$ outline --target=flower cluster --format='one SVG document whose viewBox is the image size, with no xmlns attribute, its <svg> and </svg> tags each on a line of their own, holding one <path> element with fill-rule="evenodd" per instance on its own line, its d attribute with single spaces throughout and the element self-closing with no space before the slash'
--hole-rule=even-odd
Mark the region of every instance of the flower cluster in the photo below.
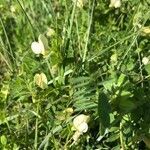
<svg viewBox="0 0 150 150">
<path fill-rule="evenodd" d="M 87 132 L 88 128 L 88 124 L 87 124 L 89 121 L 90 117 L 86 115 L 82 114 L 78 115 L 78 116 L 74 118 L 73 123 L 73 127 L 75 130 L 76 131 L 73 136 L 74 144 L 79 138 L 81 134 L 82 136 L 82 134 Z"/>
</svg>

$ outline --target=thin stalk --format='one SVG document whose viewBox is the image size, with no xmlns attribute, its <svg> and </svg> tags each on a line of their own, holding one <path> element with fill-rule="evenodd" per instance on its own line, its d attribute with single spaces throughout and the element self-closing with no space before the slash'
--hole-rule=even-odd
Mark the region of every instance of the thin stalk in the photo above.
<svg viewBox="0 0 150 150">
<path fill-rule="evenodd" d="M 130 45 L 128 49 L 124 54 L 121 61 L 120 61 L 118 65 L 117 70 L 120 70 L 121 66 L 123 63 L 128 54 L 131 50 L 135 43 L 136 43 L 137 39 L 141 32 L 141 30 L 139 30 L 135 35 L 133 39 L 131 44 Z M 144 22 L 143 22 L 142 26 L 144 26 L 144 25 L 148 19 L 150 12 L 149 10 L 146 15 L 145 14 L 146 18 Z"/>
<path fill-rule="evenodd" d="M 8 46 L 10 53 L 11 56 L 14 63 L 15 63 L 15 59 L 13 54 L 13 50 L 12 50 L 8 36 L 2 19 L 0 16 L 0 22 L 2 26 L 3 32 L 4 30 L 4 35 L 5 35 Z"/>
<path fill-rule="evenodd" d="M 71 35 L 73 24 L 75 13 L 77 0 L 75 4 L 74 4 L 71 16 L 70 22 L 70 26 L 68 32 L 68 38 L 69 40 Z"/>
<path fill-rule="evenodd" d="M 0 53 L 0 57 L 6 64 L 12 73 L 13 71 L 12 67 L 8 61 L 9 60 L 6 60 L 4 56 L 3 56 L 1 52 Z"/>
<path fill-rule="evenodd" d="M 123 127 L 123 123 L 121 121 L 120 124 L 120 138 L 121 150 L 126 150 L 123 138 L 122 127 Z"/>
<path fill-rule="evenodd" d="M 93 14 L 95 5 L 95 0 L 93 2 L 91 14 L 89 20 L 88 24 L 89 24 L 87 31 L 87 35 L 86 40 L 84 51 L 83 58 L 82 62 L 85 62 L 86 58 L 87 52 L 88 49 L 87 49 L 89 38 L 91 27 L 93 18 Z"/>
<path fill-rule="evenodd" d="M 140 54 L 138 51 L 139 62 L 140 68 L 139 66 L 140 72 L 142 82 L 143 80 L 144 78 L 143 73 L 141 60 L 140 57 L 141 59 Z M 142 83 L 141 81 L 141 85 L 142 89 L 144 86 L 143 81 Z"/>
<path fill-rule="evenodd" d="M 65 52 L 66 53 L 63 52 L 65 56 L 67 54 L 66 50 L 68 49 L 71 37 L 72 29 L 75 15 L 76 6 L 77 0 L 76 1 L 73 6 L 72 13 L 71 12 L 70 22 L 67 33 L 66 38 L 64 35 L 63 42 L 65 49 L 64 48 Z M 67 21 L 69 17 L 69 16 L 68 14 L 65 20 L 65 21 L 68 25 L 68 21 Z M 66 30 L 64 27 L 64 30 L 63 28 L 65 34 Z M 67 10 L 67 7 L 66 8 Z"/>
<path fill-rule="evenodd" d="M 35 128 L 35 133 L 34 146 L 35 150 L 37 150 L 37 147 L 38 143 L 37 145 L 38 141 L 38 117 L 36 117 Z M 37 110 L 36 111 L 38 115 L 39 112 L 39 102 L 37 105 Z"/>
<path fill-rule="evenodd" d="M 17 0 L 18 3 L 23 11 L 23 12 L 25 15 L 32 29 L 33 40 L 35 40 L 34 28 L 29 18 L 29 17 L 21 4 L 19 0 Z"/>
<path fill-rule="evenodd" d="M 104 49 L 103 51 L 99 52 L 91 58 L 87 61 L 92 61 L 94 59 L 98 57 L 102 54 L 104 53 L 115 46 L 121 43 L 135 35 L 135 33 L 132 34 L 126 37 L 125 38 L 120 40 L 112 45 Z"/>
<path fill-rule="evenodd" d="M 135 37 L 134 37 L 132 42 L 130 46 L 123 56 L 119 64 L 118 65 L 117 70 L 120 70 L 121 66 L 129 52 L 135 43 L 137 39 L 138 35 L 139 37 L 139 32 L 136 36 L 135 34 Z"/>
<path fill-rule="evenodd" d="M 77 18 L 77 16 L 75 20 L 76 28 L 77 35 L 78 47 L 79 53 L 82 58 L 81 46 L 81 42 L 80 44 L 81 40 L 79 33 L 79 28 Z"/>
</svg>

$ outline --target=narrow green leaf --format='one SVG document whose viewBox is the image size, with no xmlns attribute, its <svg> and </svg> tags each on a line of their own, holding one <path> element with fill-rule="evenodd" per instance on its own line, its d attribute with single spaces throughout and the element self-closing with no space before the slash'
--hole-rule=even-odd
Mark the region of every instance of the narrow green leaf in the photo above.
<svg viewBox="0 0 150 150">
<path fill-rule="evenodd" d="M 111 107 L 108 101 L 108 98 L 106 94 L 102 92 L 100 94 L 99 92 L 98 105 L 98 114 L 101 122 L 104 127 L 108 127 L 110 123 L 110 118 L 109 114 L 111 111 Z"/>
<path fill-rule="evenodd" d="M 113 142 L 119 139 L 119 134 L 117 133 L 118 134 L 115 133 L 111 135 L 106 141 L 107 142 Z"/>
<path fill-rule="evenodd" d="M 122 82 L 123 83 L 126 76 L 123 74 L 121 74 L 118 79 L 118 84 L 116 85 L 121 86 Z"/>
</svg>

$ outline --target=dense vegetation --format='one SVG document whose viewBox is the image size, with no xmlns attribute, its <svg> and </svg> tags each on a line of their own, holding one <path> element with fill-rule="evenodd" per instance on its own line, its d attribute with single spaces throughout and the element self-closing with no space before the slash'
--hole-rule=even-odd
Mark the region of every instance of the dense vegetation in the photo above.
<svg viewBox="0 0 150 150">
<path fill-rule="evenodd" d="M 5 150 L 40 150 L 44 149 L 65 150 L 102 150 L 106 149 L 111 150 L 142 150 L 150 148 L 150 44 L 150 0 L 144 0 L 59 0 L 0 0 L 0 104 L 0 149 Z"/>
</svg>

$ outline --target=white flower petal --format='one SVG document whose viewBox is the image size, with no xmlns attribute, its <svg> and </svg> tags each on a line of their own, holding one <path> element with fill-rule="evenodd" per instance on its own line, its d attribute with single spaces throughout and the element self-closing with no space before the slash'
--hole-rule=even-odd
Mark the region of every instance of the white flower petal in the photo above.
<svg viewBox="0 0 150 150">
<path fill-rule="evenodd" d="M 45 55 L 45 48 L 42 42 L 43 41 L 39 41 L 39 42 L 41 49 L 41 54 Z"/>
<path fill-rule="evenodd" d="M 31 47 L 32 51 L 36 54 L 40 54 L 41 53 L 43 48 L 41 44 L 37 42 L 33 42 L 31 45 Z"/>
<path fill-rule="evenodd" d="M 142 62 L 145 66 L 146 65 L 149 63 L 149 59 L 147 57 L 143 57 Z"/>
<path fill-rule="evenodd" d="M 73 123 L 74 127 L 77 129 L 79 125 L 85 122 L 86 124 L 89 120 L 89 116 L 82 114 L 74 118 Z"/>
<path fill-rule="evenodd" d="M 109 7 L 113 7 L 118 8 L 121 6 L 121 0 L 110 0 L 110 4 Z"/>
<path fill-rule="evenodd" d="M 87 123 L 84 122 L 80 124 L 77 129 L 80 133 L 84 133 L 87 132 L 88 128 L 88 127 Z"/>
<path fill-rule="evenodd" d="M 82 7 L 86 4 L 87 0 L 73 0 L 73 3 L 76 4 L 77 7 L 80 8 L 84 8 Z"/>
<path fill-rule="evenodd" d="M 49 48 L 48 47 L 48 41 L 46 37 L 44 35 L 40 34 L 38 38 L 38 42 L 43 46 L 43 50 L 47 49 L 46 50 Z"/>
<path fill-rule="evenodd" d="M 81 134 L 80 132 L 76 131 L 73 136 L 74 143 L 75 142 L 79 139 L 79 138 Z"/>
</svg>

